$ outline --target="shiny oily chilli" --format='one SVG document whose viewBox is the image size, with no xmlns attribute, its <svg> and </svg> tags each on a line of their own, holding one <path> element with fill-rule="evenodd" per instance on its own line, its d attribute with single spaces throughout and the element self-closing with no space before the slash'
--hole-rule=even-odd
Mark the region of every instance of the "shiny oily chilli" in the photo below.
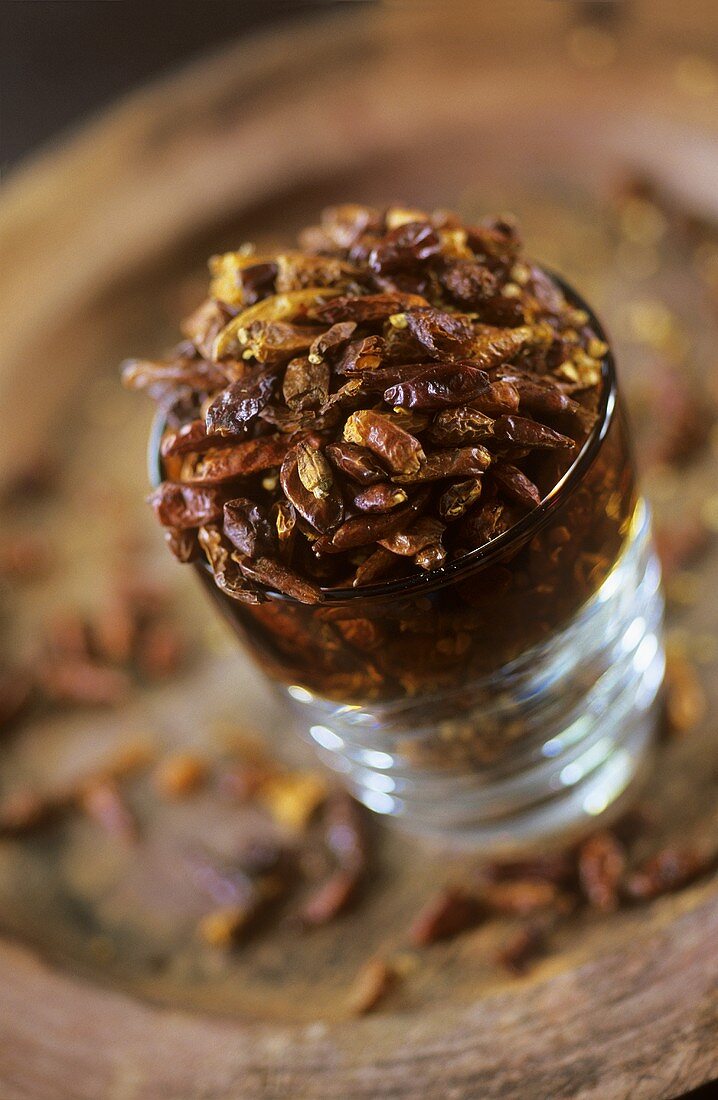
<svg viewBox="0 0 718 1100">
<path fill-rule="evenodd" d="M 212 351 L 213 360 L 218 361 L 233 353 L 240 351 L 251 325 L 255 322 L 273 322 L 294 320 L 299 316 L 307 316 L 310 309 L 336 296 L 339 291 L 326 287 L 310 287 L 264 298 L 245 309 L 229 321 L 216 337 Z"/>
<path fill-rule="evenodd" d="M 207 433 L 221 435 L 241 435 L 249 424 L 270 401 L 277 379 L 275 372 L 265 369 L 255 369 L 239 380 L 230 383 L 214 400 L 208 407 L 205 418 Z"/>
<path fill-rule="evenodd" d="M 254 502 L 246 498 L 235 498 L 225 503 L 223 511 L 223 529 L 226 536 L 238 551 L 248 557 L 254 557 L 259 553 L 271 550 L 277 543 L 277 537 L 264 510 Z"/>
<path fill-rule="evenodd" d="M 220 527 L 213 523 L 199 528 L 198 539 L 201 547 L 213 572 L 215 583 L 229 597 L 243 603 L 258 604 L 264 599 L 263 593 L 244 576 L 231 555 L 231 548 L 227 545 Z"/>
<path fill-rule="evenodd" d="M 292 443 L 289 437 L 280 433 L 276 435 L 268 435 L 242 442 L 230 448 L 214 448 L 202 454 L 188 456 L 183 463 L 180 476 L 182 481 L 191 484 L 209 485 L 218 484 L 260 472 L 281 465 Z"/>
<path fill-rule="evenodd" d="M 411 524 L 427 503 L 429 494 L 425 492 L 419 494 L 405 506 L 383 514 L 365 514 L 352 517 L 344 522 L 333 534 L 328 548 L 337 551 L 348 550 L 378 542 Z"/>
<path fill-rule="evenodd" d="M 409 475 L 418 471 L 425 456 L 420 442 L 413 436 L 381 414 L 368 409 L 362 409 L 352 414 L 346 422 L 343 433 L 345 441 L 358 444 L 369 449 L 395 474 Z"/>
<path fill-rule="evenodd" d="M 148 498 L 160 523 L 164 526 L 180 530 L 188 528 L 197 528 L 221 519 L 226 496 L 220 489 L 213 487 L 182 485 L 163 481 Z"/>
<path fill-rule="evenodd" d="M 330 374 L 329 366 L 321 360 L 313 362 L 310 357 L 292 359 L 287 366 L 283 381 L 282 390 L 285 402 L 292 410 L 303 410 L 323 406 L 329 397 Z"/>
<path fill-rule="evenodd" d="M 353 481 L 363 485 L 370 485 L 382 481 L 386 476 L 386 471 L 375 456 L 369 449 L 353 443 L 331 443 L 325 449 L 327 456 L 336 468 Z"/>
<path fill-rule="evenodd" d="M 325 486 L 326 490 L 323 494 L 317 495 L 304 484 L 300 475 L 298 450 L 294 446 L 284 458 L 280 473 L 280 480 L 284 494 L 302 518 L 314 529 L 322 533 L 330 532 L 341 523 L 344 511 L 341 493 L 334 483 L 329 486 Z"/>
<path fill-rule="evenodd" d="M 490 452 L 480 445 L 434 452 L 426 456 L 416 472 L 410 474 L 396 475 L 391 479 L 400 484 L 411 484 L 437 480 L 450 477 L 479 476 L 489 467 L 492 460 Z"/>
<path fill-rule="evenodd" d="M 448 365 L 437 365 L 409 380 L 387 388 L 384 394 L 385 402 L 393 406 L 405 406 L 422 409 L 442 409 L 448 406 L 459 405 L 469 402 L 487 388 L 489 381 L 488 374 L 466 362 Z"/>
</svg>

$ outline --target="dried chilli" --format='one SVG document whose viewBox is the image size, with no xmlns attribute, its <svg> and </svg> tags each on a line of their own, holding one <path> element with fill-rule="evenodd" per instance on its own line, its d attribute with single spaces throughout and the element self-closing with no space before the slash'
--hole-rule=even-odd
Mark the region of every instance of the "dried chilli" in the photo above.
<svg viewBox="0 0 718 1100">
<path fill-rule="evenodd" d="M 318 614 L 335 594 L 392 581 L 426 580 L 508 531 L 542 502 L 569 469 L 597 419 L 605 346 L 561 287 L 523 256 L 515 225 L 505 220 L 464 225 L 452 214 L 392 207 L 384 211 L 346 203 L 323 212 L 320 224 L 301 233 L 301 249 L 259 255 L 249 246 L 212 259 L 209 296 L 182 326 L 183 339 L 163 361 L 132 360 L 123 371 L 127 386 L 148 391 L 168 414 L 160 455 L 165 479 L 150 498 L 176 559 L 193 563 L 227 597 L 270 675 L 346 702 L 435 692 L 491 670 L 548 634 L 587 600 L 616 558 L 635 499 L 622 427 L 616 426 L 571 506 L 499 566 L 468 575 L 454 593 L 377 604 L 376 610 L 332 621 Z M 338 628 L 344 620 L 369 624 L 360 629 Z"/>
</svg>

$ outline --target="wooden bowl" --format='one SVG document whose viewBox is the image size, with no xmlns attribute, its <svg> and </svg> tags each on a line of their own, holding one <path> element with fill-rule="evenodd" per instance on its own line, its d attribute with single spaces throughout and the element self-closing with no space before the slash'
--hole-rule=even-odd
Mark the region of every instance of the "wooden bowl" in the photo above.
<svg viewBox="0 0 718 1100">
<path fill-rule="evenodd" d="M 560 266 L 621 332 L 623 286 L 614 281 L 601 236 L 591 230 L 595 198 L 628 169 L 649 173 L 700 214 L 717 215 L 718 119 L 707 70 L 684 59 L 715 48 L 718 24 L 705 7 L 701 20 L 684 11 L 676 27 L 668 2 L 630 7 L 619 25 L 587 29 L 570 26 L 564 6 L 523 2 L 506 11 L 451 7 L 440 20 L 428 10 L 371 8 L 235 45 L 135 95 L 14 175 L 0 203 L 0 309 L 3 337 L 0 407 L 8 411 L 0 439 L 0 469 L 6 478 L 48 446 L 62 456 L 69 497 L 46 521 L 63 549 L 67 575 L 24 599 L 22 616 L 6 627 L 11 640 L 33 630 L 51 605 L 101 592 L 108 546 L 72 487 L 104 485 L 125 517 L 142 513 L 144 443 L 152 411 L 114 383 L 120 357 L 159 351 L 201 290 L 203 257 L 246 238 L 283 241 L 327 202 L 346 199 L 479 209 L 516 207 L 537 255 Z M 411 916 L 444 871 L 443 859 L 382 831 L 380 868 L 362 907 L 311 938 L 280 929 L 232 960 L 205 957 L 186 945 L 186 916 L 174 903 L 174 885 L 164 878 L 175 838 L 214 813 L 209 799 L 164 820 L 136 865 L 89 838 L 79 824 L 62 837 L 1 846 L 0 1084 L 3 1100 L 223 1100 L 260 1097 L 633 1097 L 671 1097 L 718 1074 L 718 883 L 706 880 L 671 897 L 607 918 L 581 917 L 528 977 L 510 981 L 491 970 L 491 932 L 479 931 L 406 960 L 407 978 L 375 1016 L 355 1020 L 345 1010 L 346 993 L 361 962 L 381 949 L 399 950 Z M 155 724 L 167 744 L 187 742 L 213 718 L 241 716 L 300 759 L 302 750 L 277 727 L 285 720 L 243 659 L 222 640 L 179 685 L 148 693 L 98 732 L 97 718 L 48 720 L 9 746 L 2 768 L 5 780 L 65 768 L 123 729 Z M 716 745 L 709 730 L 661 749 L 652 782 L 672 836 L 716 826 Z M 682 629 L 707 636 L 715 629 L 715 603 L 701 599 L 683 612 Z M 215 639 L 214 626 L 187 578 L 181 580 L 186 617 Z M 683 494 L 699 501 L 716 475 L 709 460 L 688 476 Z M 640 394 L 641 352 L 622 364 L 628 390 Z M 715 593 L 717 563 L 708 559 L 695 583 Z M 691 301 L 686 316 L 703 326 L 702 308 Z"/>
</svg>

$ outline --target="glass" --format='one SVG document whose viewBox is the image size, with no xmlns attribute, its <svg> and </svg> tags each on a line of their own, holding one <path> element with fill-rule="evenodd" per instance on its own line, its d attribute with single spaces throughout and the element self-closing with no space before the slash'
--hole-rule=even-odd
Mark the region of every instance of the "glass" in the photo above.
<svg viewBox="0 0 718 1100">
<path fill-rule="evenodd" d="M 648 509 L 636 490 L 633 462 L 611 352 L 604 358 L 599 417 L 577 458 L 540 505 L 501 537 L 432 573 L 355 589 L 329 589 L 322 605 L 304 605 L 277 594 L 258 606 L 241 605 L 220 591 L 203 564 L 195 568 L 214 601 L 265 672 L 292 701 L 307 737 L 362 802 L 414 832 L 487 850 L 518 847 L 579 826 L 614 805 L 640 771 L 654 728 L 654 706 L 664 669 L 660 572 L 652 546 Z M 154 479 L 159 481 L 158 446 L 162 425 L 158 423 L 150 450 Z M 576 306 L 587 308 L 568 287 L 563 288 Z"/>
</svg>

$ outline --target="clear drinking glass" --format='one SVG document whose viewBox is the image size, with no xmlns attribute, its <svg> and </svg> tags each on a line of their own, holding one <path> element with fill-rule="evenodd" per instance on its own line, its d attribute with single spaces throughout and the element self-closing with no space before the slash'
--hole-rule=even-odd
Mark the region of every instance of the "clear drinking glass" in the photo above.
<svg viewBox="0 0 718 1100">
<path fill-rule="evenodd" d="M 246 647 L 297 710 L 301 726 L 324 760 L 367 807 L 395 819 L 407 830 L 486 852 L 525 845 L 578 828 L 613 806 L 638 774 L 652 739 L 656 698 L 664 672 L 660 570 L 652 547 L 649 510 L 636 490 L 634 466 L 611 351 L 604 358 L 598 419 L 575 461 L 537 508 L 492 542 L 433 572 L 356 589 L 328 589 L 323 604 L 306 606 L 278 593 L 256 607 L 235 602 L 218 589 L 203 564 L 196 567 L 201 580 Z M 159 480 L 159 424 L 151 448 L 153 478 Z M 563 288 L 576 307 L 588 308 L 569 288 Z M 592 316 L 593 329 L 604 339 L 599 322 Z"/>
</svg>

